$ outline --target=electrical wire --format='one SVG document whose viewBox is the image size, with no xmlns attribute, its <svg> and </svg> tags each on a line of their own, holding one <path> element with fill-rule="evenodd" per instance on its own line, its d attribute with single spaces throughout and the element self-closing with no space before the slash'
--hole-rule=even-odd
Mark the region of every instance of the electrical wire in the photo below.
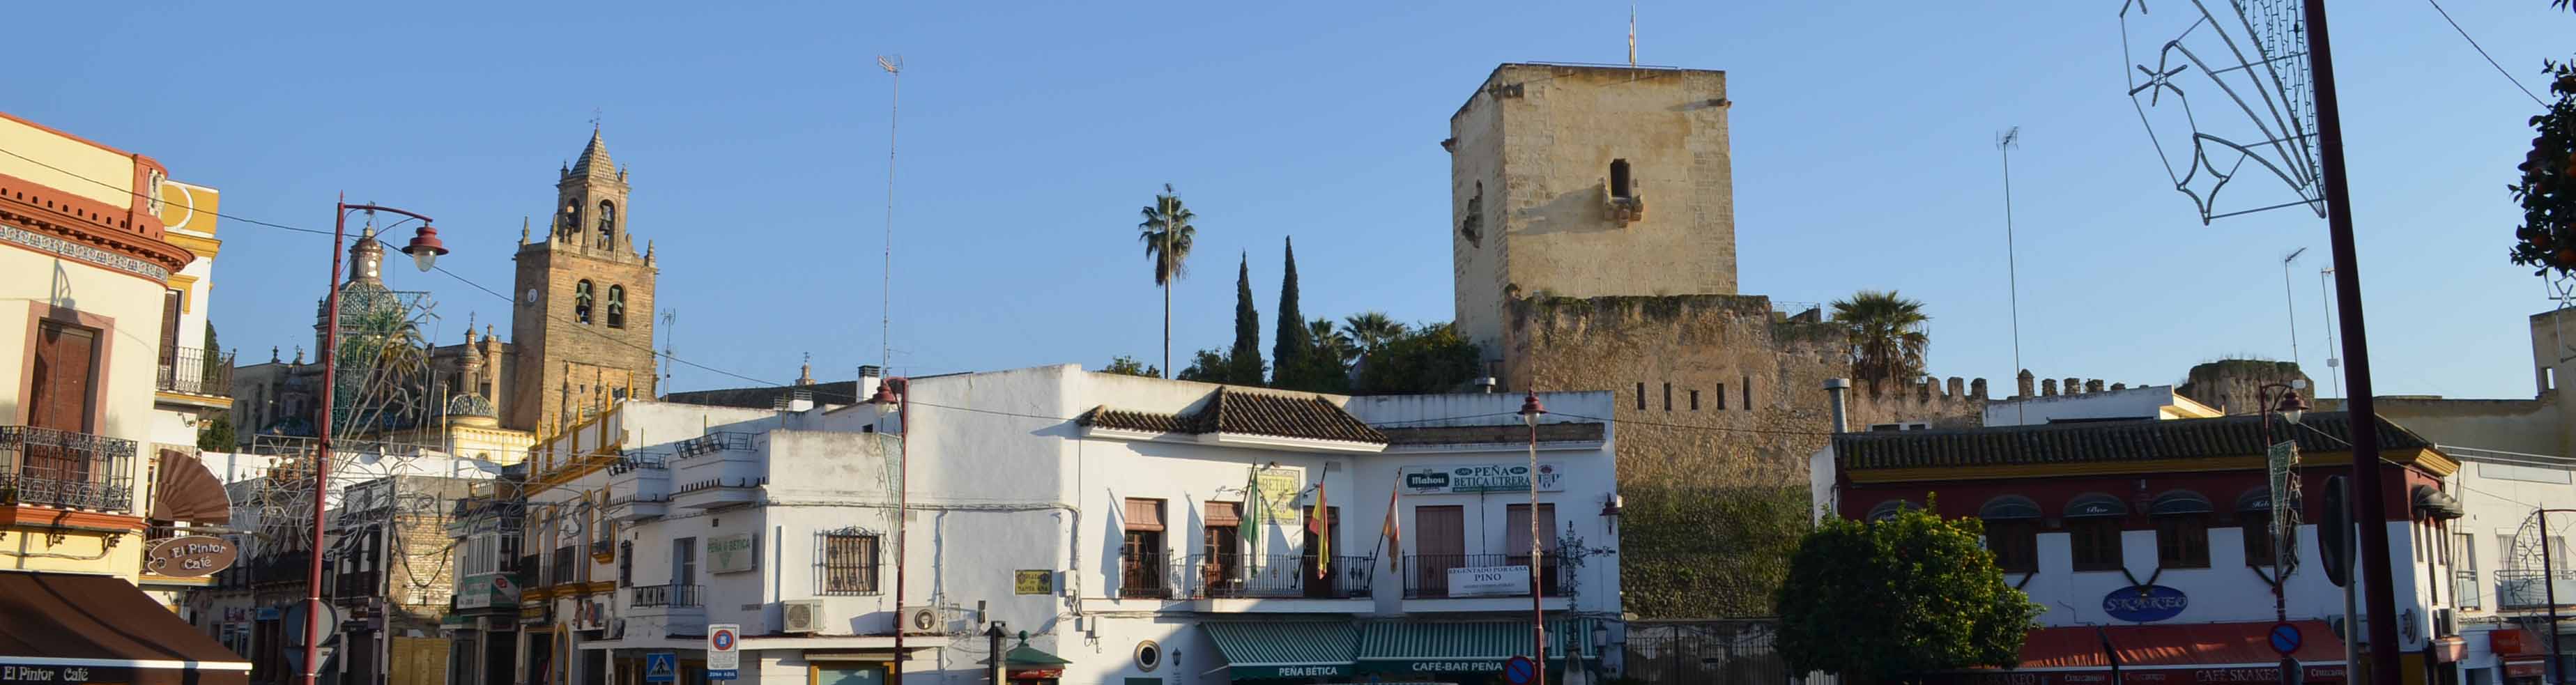
<svg viewBox="0 0 2576 685">
<path fill-rule="evenodd" d="M 2519 90 L 2537 104 L 2547 107 L 2548 103 L 2542 100 L 2496 61 L 2487 51 L 2458 24 L 2436 0 L 2426 0 L 2457 33 L 2493 67 Z"/>
</svg>

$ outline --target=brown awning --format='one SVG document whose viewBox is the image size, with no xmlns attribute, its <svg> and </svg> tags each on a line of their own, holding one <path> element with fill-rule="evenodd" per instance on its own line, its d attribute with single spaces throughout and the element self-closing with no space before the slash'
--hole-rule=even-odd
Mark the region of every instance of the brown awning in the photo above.
<svg viewBox="0 0 2576 685">
<path fill-rule="evenodd" d="M 200 632 L 125 580 L 109 576 L 0 571 L 0 632 L 0 670 L 30 676 L 32 668 L 49 675 L 41 680 L 63 685 L 102 681 L 138 685 L 247 685 L 250 663 Z"/>
<path fill-rule="evenodd" d="M 160 452 L 157 479 L 149 518 L 209 525 L 225 525 L 229 520 L 231 503 L 223 484 L 198 458 L 179 451 L 165 449 Z"/>
</svg>

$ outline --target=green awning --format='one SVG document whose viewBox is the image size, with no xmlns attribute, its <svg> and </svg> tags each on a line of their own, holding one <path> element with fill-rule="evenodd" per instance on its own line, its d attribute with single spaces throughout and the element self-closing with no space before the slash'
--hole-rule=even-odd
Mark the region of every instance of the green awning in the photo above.
<svg viewBox="0 0 2576 685">
<path fill-rule="evenodd" d="M 1349 622 L 1210 622 L 1202 625 L 1227 661 L 1230 678 L 1237 680 L 1347 676 L 1353 673 L 1358 630 Z"/>
<path fill-rule="evenodd" d="M 1530 624 L 1525 622 L 1388 622 L 1365 623 L 1356 659 L 1361 672 L 1393 674 L 1500 673 L 1506 660 L 1530 652 Z M 1590 661 L 1599 657 L 1590 637 L 1594 619 L 1557 619 L 1548 621 L 1550 662 L 1564 660 L 1571 649 L 1580 649 L 1579 658 Z"/>
</svg>

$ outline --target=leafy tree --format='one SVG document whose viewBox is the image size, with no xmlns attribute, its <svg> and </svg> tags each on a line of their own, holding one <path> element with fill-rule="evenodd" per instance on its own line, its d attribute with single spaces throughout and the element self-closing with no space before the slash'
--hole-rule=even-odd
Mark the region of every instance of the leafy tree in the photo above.
<svg viewBox="0 0 2576 685">
<path fill-rule="evenodd" d="M 1129 355 L 1118 355 L 1107 366 L 1100 371 L 1104 373 L 1158 378 L 1163 376 L 1160 368 L 1151 365 L 1143 364 Z"/>
<path fill-rule="evenodd" d="M 1164 193 L 1156 196 L 1155 203 L 1142 208 L 1143 221 L 1139 224 L 1139 239 L 1146 244 L 1146 254 L 1154 263 L 1154 283 L 1164 291 L 1164 344 L 1163 367 L 1170 368 L 1170 295 L 1171 281 L 1185 275 L 1185 264 L 1195 237 L 1194 213 L 1185 207 L 1171 185 L 1166 183 Z"/>
<path fill-rule="evenodd" d="M 1871 382 L 1885 381 L 1894 384 L 1912 380 L 1923 375 L 1928 336 L 1924 326 L 1930 317 L 1922 312 L 1923 302 L 1901 297 L 1894 290 L 1884 292 L 1864 290 L 1849 298 L 1832 302 L 1833 320 L 1844 327 L 1847 335 L 1849 361 L 1855 378 Z"/>
<path fill-rule="evenodd" d="M 1446 392 L 1477 378 L 1482 370 L 1482 353 L 1479 347 L 1458 335 L 1451 323 L 1441 323 L 1418 327 L 1363 353 L 1360 375 L 1355 390 L 1372 394 L 1402 394 Z"/>
<path fill-rule="evenodd" d="M 1227 356 L 1213 349 L 1204 349 L 1196 352 L 1189 366 L 1179 371 L 1176 377 L 1179 380 L 1218 383 L 1226 383 L 1234 366 Z"/>
<path fill-rule="evenodd" d="M 1872 523 L 1830 517 L 1806 537 L 1791 559 L 1786 580 L 1774 599 L 1783 628 L 1776 645 L 1793 672 L 1828 671 L 1870 682 L 1914 674 L 1982 666 L 2015 667 L 2022 641 L 2043 609 L 2006 582 L 1981 540 L 1983 523 L 1973 519 L 1946 520 L 1924 510 L 1908 509 L 1891 519 Z"/>
<path fill-rule="evenodd" d="M 2556 100 L 2527 122 L 2537 132 L 2524 162 L 2517 167 L 2522 174 L 2519 184 L 2508 185 L 2508 191 L 2523 211 L 2521 224 L 2516 229 L 2517 241 L 2508 253 L 2513 263 L 2535 267 L 2535 274 L 2556 270 L 2562 275 L 2576 272 L 2576 62 L 2564 63 L 2549 61 L 2544 73 L 2554 78 L 2550 89 Z"/>
<path fill-rule="evenodd" d="M 1248 275 L 1248 252 L 1239 264 L 1234 343 L 1225 359 L 1227 366 L 1224 383 L 1258 386 L 1264 384 L 1264 366 L 1259 343 L 1259 315 L 1253 304 L 1253 297 Z"/>
<path fill-rule="evenodd" d="M 1296 356 L 1293 368 L 1283 367 L 1274 373 L 1276 377 L 1291 379 L 1273 385 L 1278 388 L 1323 393 L 1344 393 L 1350 391 L 1349 372 L 1351 362 L 1357 358 L 1357 351 L 1346 335 L 1338 331 L 1330 319 L 1315 319 L 1302 327 L 1306 338 L 1303 351 Z"/>
<path fill-rule="evenodd" d="M 1682 618 L 1771 616 L 1774 595 L 1787 575 L 1788 560 L 1812 526 L 1810 494 L 1805 486 L 1715 486 L 1664 482 L 1626 483 L 1621 488 L 1626 504 L 1620 524 L 1622 591 L 1624 609 L 1646 618 Z"/>
<path fill-rule="evenodd" d="M 206 387 L 221 392 L 229 392 L 228 388 L 216 387 L 217 382 L 225 378 L 225 372 L 229 370 L 231 359 L 222 354 L 214 324 L 209 319 L 205 324 L 203 348 L 203 361 L 201 365 L 201 382 Z"/>
<path fill-rule="evenodd" d="M 1405 334 L 1407 330 L 1405 325 L 1395 321 L 1385 313 L 1376 310 L 1346 317 L 1344 321 L 1344 330 L 1363 353 L 1375 350 Z"/>
<path fill-rule="evenodd" d="M 1279 387 L 1297 387 L 1310 384 L 1304 374 L 1314 370 L 1304 359 L 1310 344 L 1306 322 L 1299 310 L 1298 278 L 1293 250 L 1293 239 L 1286 239 L 1285 253 L 1277 328 L 1271 360 L 1274 368 L 1273 385 Z"/>
<path fill-rule="evenodd" d="M 217 414 L 201 428 L 196 443 L 199 449 L 207 451 L 228 452 L 237 449 L 237 434 L 229 418 L 228 412 Z"/>
</svg>

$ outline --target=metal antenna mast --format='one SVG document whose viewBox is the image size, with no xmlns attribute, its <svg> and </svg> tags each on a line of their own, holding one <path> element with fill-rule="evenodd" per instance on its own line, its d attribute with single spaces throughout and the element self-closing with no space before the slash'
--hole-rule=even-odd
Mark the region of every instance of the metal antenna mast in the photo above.
<svg viewBox="0 0 2576 685">
<path fill-rule="evenodd" d="M 656 390 L 668 388 L 672 373 L 672 361 L 676 359 L 675 345 L 677 312 L 676 308 L 664 309 L 661 316 L 660 327 L 663 334 L 662 360 L 660 360 L 662 383 Z"/>
<path fill-rule="evenodd" d="M 2325 327 L 2329 356 L 2326 362 L 2329 369 L 2328 376 L 2332 377 L 2336 395 L 2343 396 L 2341 384 L 2342 375 L 2339 371 L 2340 359 L 2334 352 L 2338 348 L 2334 338 L 2335 328 L 2333 313 L 2335 309 L 2329 284 L 2330 277 L 2335 271 L 2333 267 L 2329 266 L 2321 269 L 2319 273 L 2320 277 L 2321 299 L 2326 317 Z"/>
<path fill-rule="evenodd" d="M 2301 247 L 2285 256 L 2282 260 L 2284 275 L 2285 303 L 2290 331 L 2294 364 L 2304 364 L 2299 349 L 2295 318 L 2295 301 L 2291 291 L 2290 266 L 2293 261 L 2305 252 L 2306 247 Z"/>
<path fill-rule="evenodd" d="M 2010 186 L 2009 152 L 2018 147 L 2018 127 L 2014 126 L 1998 137 L 1996 145 L 2002 156 L 2006 226 L 2007 233 L 2008 294 L 2011 309 L 2014 362 L 2016 373 L 2023 369 L 2018 324 L 2017 252 L 2014 243 L 2013 208 Z M 2016 423 L 2026 423 L 2026 418 L 2023 407 L 2029 398 L 2020 398 L 2026 402 L 2016 402 Z"/>
<path fill-rule="evenodd" d="M 881 287 L 881 368 L 890 366 L 890 298 L 896 163 L 897 117 L 899 110 L 900 74 L 903 64 L 901 56 L 877 56 L 877 64 L 894 78 L 889 104 L 889 154 L 885 219 L 885 243 L 883 281 Z"/>
</svg>

